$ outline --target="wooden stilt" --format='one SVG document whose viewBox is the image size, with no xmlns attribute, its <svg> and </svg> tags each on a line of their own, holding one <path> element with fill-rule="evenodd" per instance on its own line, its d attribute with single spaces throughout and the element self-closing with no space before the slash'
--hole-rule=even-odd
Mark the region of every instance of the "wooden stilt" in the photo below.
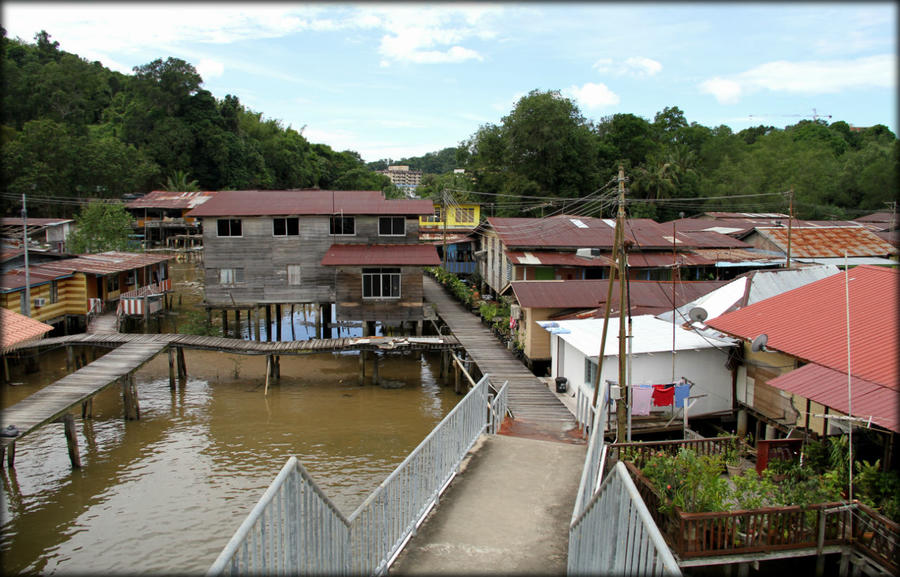
<svg viewBox="0 0 900 577">
<path fill-rule="evenodd" d="M 359 352 L 359 366 L 358 381 L 359 385 L 364 385 L 365 379 L 366 352 L 367 351 L 361 349 Z"/>
<path fill-rule="evenodd" d="M 296 340 L 294 326 L 294 305 L 292 302 L 290 310 L 290 323 L 291 341 L 292 341 Z"/>
<path fill-rule="evenodd" d="M 5 355 L 2 357 L 3 361 L 3 376 L 4 382 L 8 382 L 11 380 L 9 366 L 7 357 Z"/>
<path fill-rule="evenodd" d="M 264 393 L 266 397 L 270 379 L 272 359 L 272 355 L 266 355 L 266 371 Z"/>
<path fill-rule="evenodd" d="M 66 368 L 67 372 L 71 372 L 74 364 L 74 354 L 73 349 L 71 345 L 66 345 L 66 352 L 67 355 L 66 360 Z"/>
<path fill-rule="evenodd" d="M 276 381 L 280 381 L 280 355 L 275 355 L 274 358 L 274 368 L 275 372 L 274 377 Z"/>
<path fill-rule="evenodd" d="M 260 327 L 260 316 L 259 307 L 255 305 L 254 310 L 254 332 L 256 341 L 260 341 L 261 336 Z"/>
<path fill-rule="evenodd" d="M 14 442 L 9 444 L 6 450 L 6 459 L 8 468 L 14 468 L 15 454 L 15 449 L 16 445 Z"/>
<path fill-rule="evenodd" d="M 275 304 L 276 328 L 276 342 L 280 342 L 282 337 L 282 311 L 281 304 Z"/>
<path fill-rule="evenodd" d="M 416 324 L 415 333 L 417 337 L 422 337 L 423 335 L 423 331 L 424 321 L 420 320 L 415 322 L 417 323 Z"/>
<path fill-rule="evenodd" d="M 82 402 L 82 419 L 92 418 L 92 406 L 93 398 L 90 398 Z"/>
<path fill-rule="evenodd" d="M 379 356 L 377 352 L 373 352 L 373 365 L 372 372 L 373 376 L 372 380 L 374 386 L 379 384 Z"/>
<path fill-rule="evenodd" d="M 169 377 L 170 389 L 174 390 L 176 387 L 175 360 L 175 354 L 172 346 L 168 348 Z"/>
<path fill-rule="evenodd" d="M 242 335 L 241 336 L 240 317 L 241 319 L 240 313 L 240 309 L 235 309 L 234 314 L 235 312 L 235 327 L 234 331 L 235 331 L 234 337 L 237 339 L 241 339 Z"/>
<path fill-rule="evenodd" d="M 181 384 L 184 385 L 188 375 L 187 375 L 185 355 L 183 347 L 176 347 L 177 359 L 177 367 L 178 377 Z"/>
<path fill-rule="evenodd" d="M 460 368 L 458 363 L 454 363 L 454 389 L 457 394 L 461 394 Z"/>
<path fill-rule="evenodd" d="M 121 378 L 123 393 L 123 401 L 126 420 L 139 420 L 139 407 L 135 383 L 133 374 L 128 374 Z"/>
<path fill-rule="evenodd" d="M 221 313 L 222 323 L 222 331 L 223 337 L 227 338 L 229 336 L 228 321 L 227 312 L 224 308 Z"/>
<path fill-rule="evenodd" d="M 272 328 L 271 309 L 270 305 L 266 304 L 265 307 L 265 319 L 266 323 L 265 327 L 266 331 L 266 341 L 272 341 Z"/>
<path fill-rule="evenodd" d="M 323 334 L 322 327 L 322 309 L 320 304 L 318 312 L 315 316 L 315 338 L 322 338 Z"/>
<path fill-rule="evenodd" d="M 69 455 L 71 463 L 74 468 L 82 468 L 75 427 L 74 416 L 70 413 L 66 413 L 62 420 L 63 420 Z"/>
</svg>

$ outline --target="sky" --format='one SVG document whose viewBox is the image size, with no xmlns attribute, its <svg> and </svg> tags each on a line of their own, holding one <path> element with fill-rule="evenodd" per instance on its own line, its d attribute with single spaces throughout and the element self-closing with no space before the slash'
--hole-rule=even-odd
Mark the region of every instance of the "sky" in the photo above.
<svg viewBox="0 0 900 577">
<path fill-rule="evenodd" d="M 859 127 L 884 124 L 897 134 L 897 6 L 895 2 L 703 3 L 524 2 L 520 3 L 248 3 L 2 2 L 2 24 L 8 36 L 31 42 L 38 31 L 46 30 L 61 49 L 125 74 L 156 59 L 179 58 L 196 67 L 206 88 L 218 99 L 234 94 L 246 108 L 301 132 L 309 141 L 359 153 L 365 161 L 406 158 L 457 146 L 486 124 L 501 124 L 520 98 L 533 90 L 556 90 L 576 103 L 583 116 L 594 123 L 613 114 L 629 113 L 651 120 L 666 107 L 679 107 L 689 122 L 711 127 L 725 125 L 736 131 L 761 124 L 782 127 L 806 120 L 844 121 Z"/>
</svg>

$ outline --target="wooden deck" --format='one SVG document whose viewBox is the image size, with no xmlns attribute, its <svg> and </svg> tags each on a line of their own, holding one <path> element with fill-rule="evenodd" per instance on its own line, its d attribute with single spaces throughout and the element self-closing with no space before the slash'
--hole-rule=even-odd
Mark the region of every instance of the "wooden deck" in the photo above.
<svg viewBox="0 0 900 577">
<path fill-rule="evenodd" d="M 574 416 L 542 381 L 538 378 L 506 348 L 498 340 L 481 322 L 480 318 L 468 311 L 454 299 L 431 277 L 426 275 L 424 279 L 425 299 L 436 306 L 437 312 L 477 365 L 482 373 L 487 375 L 496 389 L 509 380 L 509 405 L 516 422 L 514 429 L 526 436 L 542 436 L 562 440 L 573 440 L 567 432 L 577 427 Z"/>
</svg>

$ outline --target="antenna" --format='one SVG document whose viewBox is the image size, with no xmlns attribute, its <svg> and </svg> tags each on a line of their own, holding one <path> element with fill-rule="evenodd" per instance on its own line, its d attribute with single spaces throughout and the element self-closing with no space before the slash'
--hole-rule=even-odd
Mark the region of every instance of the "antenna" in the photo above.
<svg viewBox="0 0 900 577">
<path fill-rule="evenodd" d="M 689 318 L 692 322 L 701 322 L 705 321 L 708 315 L 707 311 L 701 307 L 695 307 L 690 310 L 688 314 Z"/>
<path fill-rule="evenodd" d="M 766 351 L 765 344 L 766 346 L 768 338 L 766 334 L 761 334 L 752 340 L 751 345 L 751 350 L 754 352 Z"/>
</svg>

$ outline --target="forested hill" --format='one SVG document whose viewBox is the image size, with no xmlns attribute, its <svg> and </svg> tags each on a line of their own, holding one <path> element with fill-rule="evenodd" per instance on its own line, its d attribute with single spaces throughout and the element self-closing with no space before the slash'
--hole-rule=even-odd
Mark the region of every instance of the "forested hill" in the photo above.
<svg viewBox="0 0 900 577">
<path fill-rule="evenodd" d="M 533 91 L 522 97 L 498 124 L 485 124 L 464 141 L 422 157 L 366 163 L 353 151 L 336 152 L 326 145 L 310 143 L 300 132 L 245 108 L 235 96 L 213 97 L 192 65 L 176 58 L 159 59 L 134 69 L 132 76 L 118 73 L 64 51 L 43 31 L 30 43 L 8 38 L 2 33 L 2 196 L 7 215 L 16 214 L 22 193 L 28 194 L 30 216 L 70 216 L 79 208 L 65 199 L 114 198 L 155 189 L 184 190 L 325 188 L 330 189 L 380 189 L 393 196 L 400 193 L 385 176 L 373 171 L 391 164 L 404 164 L 426 173 L 418 194 L 437 198 L 446 191 L 456 199 L 489 204 L 488 215 L 533 216 L 562 211 L 589 216 L 608 216 L 614 213 L 614 180 L 620 163 L 626 171 L 630 215 L 666 220 L 707 210 L 788 211 L 788 191 L 793 189 L 794 213 L 801 218 L 840 219 L 882 210 L 897 197 L 900 142 L 885 125 L 855 128 L 843 121 L 804 120 L 782 129 L 763 125 L 735 132 L 727 126 L 708 127 L 689 121 L 677 106 L 666 107 L 651 120 L 624 112 L 592 122 L 585 118 L 574 102 L 555 91 Z M 452 168 L 464 168 L 465 175 L 453 174 Z"/>
</svg>

